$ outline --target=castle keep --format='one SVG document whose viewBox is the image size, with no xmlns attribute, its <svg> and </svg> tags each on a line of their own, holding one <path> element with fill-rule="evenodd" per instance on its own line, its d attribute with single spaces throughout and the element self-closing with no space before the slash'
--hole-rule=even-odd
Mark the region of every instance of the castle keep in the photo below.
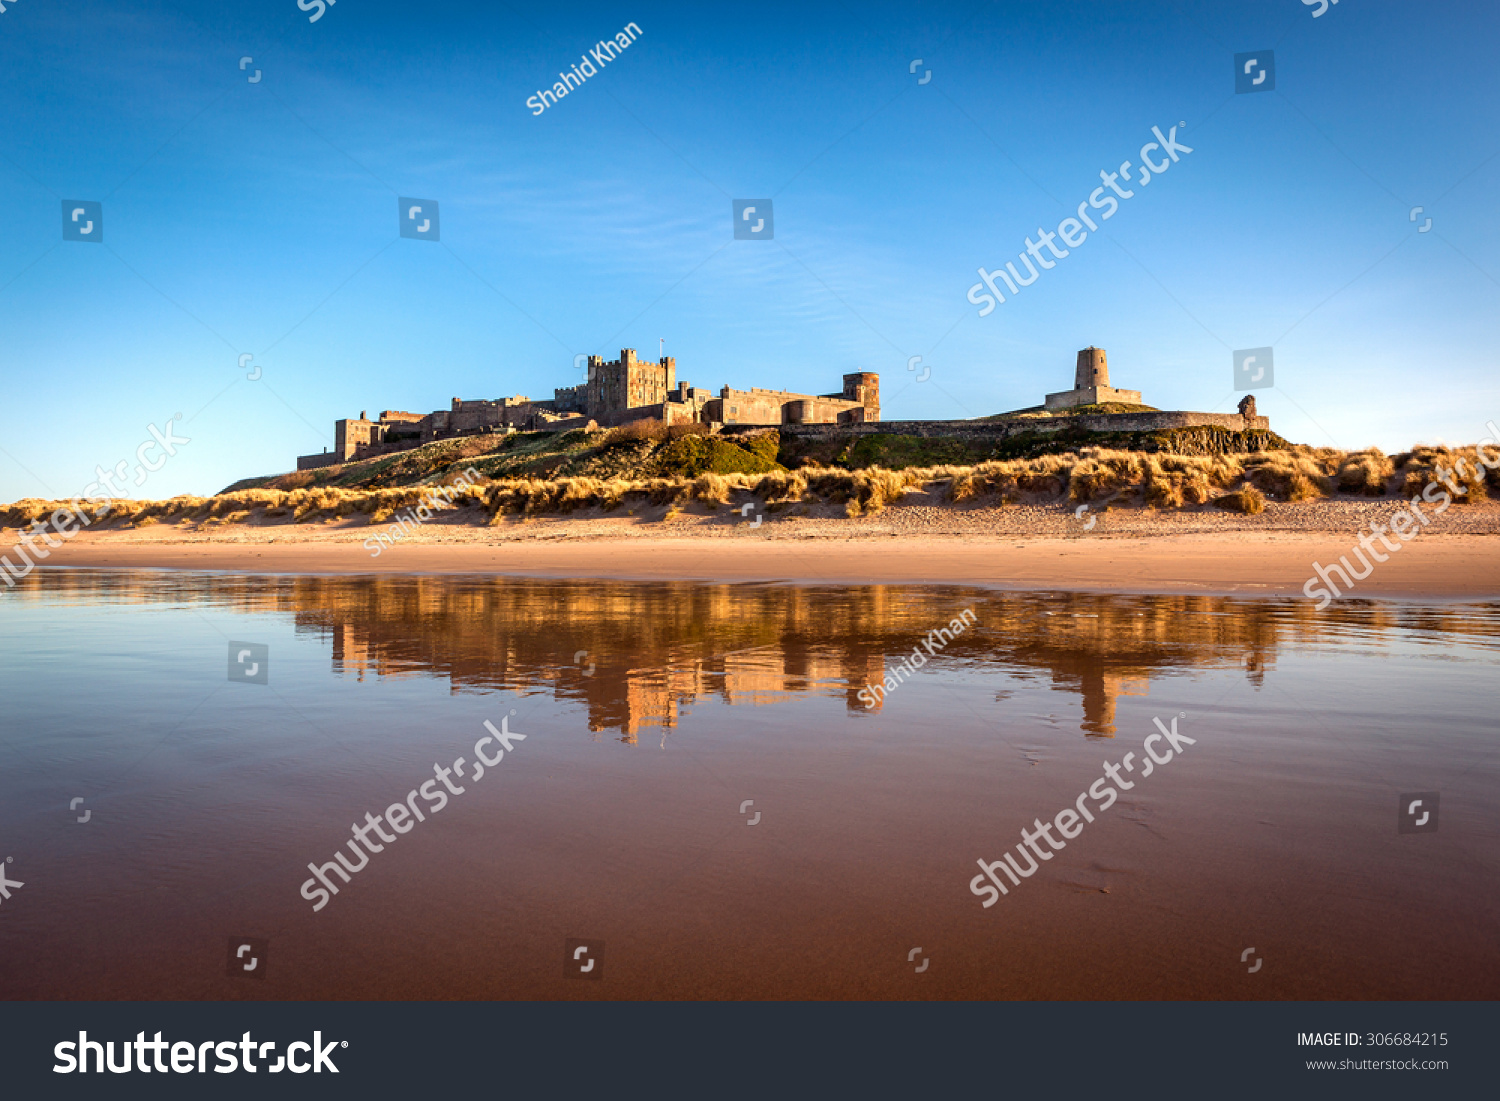
<svg viewBox="0 0 1500 1101">
<path fill-rule="evenodd" d="M 587 381 L 574 387 L 555 389 L 552 400 L 532 400 L 524 396 L 467 402 L 454 397 L 450 408 L 425 414 L 385 410 L 373 421 L 363 411 L 358 419 L 336 420 L 334 451 L 298 457 L 299 471 L 417 447 L 430 441 L 491 431 L 524 430 L 564 431 L 589 425 L 610 426 L 651 418 L 669 424 L 780 426 L 810 424 L 861 424 L 879 421 L 879 374 L 864 372 L 844 374 L 841 393 L 814 395 L 763 389 L 735 390 L 725 385 L 716 395 L 676 378 L 675 358 L 665 356 L 655 363 L 638 359 L 634 349 L 622 349 L 619 360 L 607 362 L 600 356 L 587 357 Z"/>
</svg>

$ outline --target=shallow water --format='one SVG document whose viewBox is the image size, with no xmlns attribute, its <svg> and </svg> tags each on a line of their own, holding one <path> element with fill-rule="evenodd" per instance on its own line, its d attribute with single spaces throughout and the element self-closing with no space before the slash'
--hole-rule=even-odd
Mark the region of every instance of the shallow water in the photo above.
<svg viewBox="0 0 1500 1101">
<path fill-rule="evenodd" d="M 0 848 L 10 898 L 0 898 L 0 998 L 1492 998 L 1500 996 L 1500 746 L 1491 699 L 1500 647 L 1500 605 L 1349 604 L 1317 615 L 1306 601 L 1002 592 L 955 588 L 668 584 L 463 578 L 254 577 L 143 572 L 48 571 L 0 597 Z M 1020 830 L 1070 807 L 1125 754 L 1134 754 L 1116 800 L 1064 844 L 987 909 L 970 880 L 1020 842 Z M 307 865 L 330 863 L 357 824 L 399 802 L 403 834 L 369 832 L 364 865 L 323 896 Z M 859 693 L 966 608 L 974 621 L 871 709 Z M 476 781 L 473 760 L 486 723 L 524 736 Z M 1154 717 L 1194 741 L 1144 775 Z M 1414 795 L 1437 809 L 1418 832 L 1400 832 Z"/>
</svg>

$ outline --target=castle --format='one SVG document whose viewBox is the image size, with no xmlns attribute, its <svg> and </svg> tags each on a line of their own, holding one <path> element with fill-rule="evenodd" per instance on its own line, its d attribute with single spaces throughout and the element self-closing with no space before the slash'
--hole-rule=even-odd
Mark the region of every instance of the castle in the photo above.
<svg viewBox="0 0 1500 1101">
<path fill-rule="evenodd" d="M 1116 389 L 1110 386 L 1106 356 L 1104 349 L 1091 346 L 1077 353 L 1074 389 L 1046 395 L 1044 408 L 1049 411 L 1108 402 L 1143 404 L 1141 392 Z"/>
<path fill-rule="evenodd" d="M 1236 433 L 1270 433 L 1269 419 L 1258 413 L 1253 395 L 1241 399 L 1236 413 L 1216 413 L 1155 409 L 1143 403 L 1141 392 L 1111 387 L 1105 350 L 1091 346 L 1077 352 L 1074 387 L 1070 390 L 1045 395 L 1043 404 L 989 417 L 960 420 L 888 421 L 875 424 L 852 422 L 834 431 L 819 425 L 783 424 L 782 435 L 802 438 L 835 435 L 844 438 L 877 433 L 979 443 L 1062 433 L 1153 433 L 1191 428 L 1214 428 Z M 1106 412 L 1109 405 L 1134 406 L 1126 411 Z M 1260 446 L 1249 441 L 1240 441 L 1241 445 Z"/>
<path fill-rule="evenodd" d="M 1105 350 L 1091 346 L 1077 352 L 1074 389 L 1045 395 L 1043 404 L 993 418 L 880 423 L 879 375 L 871 372 L 844 373 L 841 394 L 811 395 L 775 390 L 721 388 L 717 396 L 677 379 L 675 359 L 665 356 L 655 363 L 638 360 L 633 349 L 622 349 L 619 360 L 607 362 L 595 355 L 587 358 L 587 382 L 555 390 L 553 399 L 534 401 L 524 396 L 474 401 L 453 400 L 450 408 L 425 414 L 386 410 L 374 421 L 365 416 L 335 421 L 335 449 L 298 458 L 299 471 L 328 466 L 413 448 L 432 441 L 487 432 L 562 431 L 591 426 L 611 426 L 649 419 L 669 424 L 706 424 L 716 431 L 727 426 L 774 426 L 791 436 L 859 435 L 882 432 L 931 438 L 1003 440 L 1018 435 L 1069 431 L 1100 432 L 1152 432 L 1199 427 L 1221 428 L 1233 432 L 1270 432 L 1269 419 L 1258 414 L 1253 396 L 1242 398 L 1236 414 L 1159 410 L 1144 405 L 1141 392 L 1111 387 Z M 1138 406 L 1129 412 L 1102 412 L 1093 407 L 1110 403 Z"/>
<path fill-rule="evenodd" d="M 665 356 L 655 363 L 637 359 L 635 349 L 622 349 L 619 360 L 607 362 L 597 355 L 587 358 L 587 381 L 574 387 L 555 389 L 552 400 L 532 400 L 524 396 L 467 402 L 455 397 L 449 409 L 424 414 L 387 410 L 371 421 L 363 411 L 359 418 L 336 420 L 334 451 L 298 457 L 299 471 L 416 447 L 436 440 L 493 431 L 524 430 L 565 431 L 590 425 L 609 426 L 650 419 L 675 424 L 778 426 L 808 424 L 864 424 L 879 421 L 879 374 L 868 372 L 845 373 L 841 394 L 813 395 L 756 388 L 741 391 L 722 386 L 717 396 L 676 378 L 675 358 Z"/>
</svg>

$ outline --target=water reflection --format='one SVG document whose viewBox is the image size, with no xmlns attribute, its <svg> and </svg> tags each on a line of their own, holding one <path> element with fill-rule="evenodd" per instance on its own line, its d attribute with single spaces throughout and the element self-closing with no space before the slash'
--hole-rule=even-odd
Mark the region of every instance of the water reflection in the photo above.
<svg viewBox="0 0 1500 1101">
<path fill-rule="evenodd" d="M 1092 737 L 1113 737 L 1117 697 L 1148 695 L 1152 679 L 1200 669 L 1239 667 L 1257 687 L 1275 670 L 1279 648 L 1337 642 L 1385 645 L 1398 630 L 1408 640 L 1465 638 L 1492 646 L 1500 632 L 1492 607 L 1354 603 L 1316 614 L 1309 603 L 1216 597 L 1014 592 L 891 585 L 848 587 L 554 580 L 481 577 L 318 577 L 58 570 L 34 575 L 5 599 L 129 603 L 188 603 L 293 617 L 298 632 L 328 640 L 334 674 L 354 678 L 445 677 L 455 691 L 545 692 L 586 705 L 592 733 L 614 732 L 631 745 L 646 731 L 670 732 L 694 703 L 714 696 L 730 705 L 769 705 L 803 694 L 841 699 L 849 711 L 866 712 L 859 690 L 880 680 L 933 630 L 972 606 L 979 623 L 932 656 L 922 675 L 944 677 L 979 668 L 1037 680 L 1082 699 L 1081 731 Z"/>
<path fill-rule="evenodd" d="M 1493 998 L 1500 984 L 1495 725 L 1486 690 L 1497 666 L 1500 605 L 1350 605 L 1316 614 L 1308 601 L 1001 592 L 951 587 L 650 584 L 455 577 L 310 577 L 68 571 L 34 575 L 0 599 L 5 797 L 0 816 L 16 890 L 4 909 L 6 995 L 20 998 L 135 999 L 966 998 L 1379 1000 Z M 1134 787 L 1001 907 L 985 910 L 969 888 L 977 860 L 1016 844 L 1018 831 L 1069 806 L 1109 762 L 1140 752 L 1154 713 L 1185 716 L 1194 743 L 1183 763 Z M 298 888 L 355 828 L 461 754 L 512 708 L 525 740 L 497 777 L 382 854 L 322 913 Z M 976 621 L 891 695 L 883 714 L 864 708 L 858 694 L 932 630 L 972 606 Z M 225 638 L 271 645 L 269 687 L 229 684 Z M 582 935 L 610 945 L 606 981 L 576 984 L 563 970 L 564 943 Z M 225 975 L 224 943 L 241 935 L 268 939 L 272 964 L 262 983 Z M 1441 792 L 1441 833 L 1402 833 L 1397 806 L 1405 792 Z M 918 943 L 934 954 L 932 971 L 915 977 L 905 954 Z M 1247 976 L 1239 955 L 1249 943 L 1267 956 L 1264 973 Z"/>
</svg>

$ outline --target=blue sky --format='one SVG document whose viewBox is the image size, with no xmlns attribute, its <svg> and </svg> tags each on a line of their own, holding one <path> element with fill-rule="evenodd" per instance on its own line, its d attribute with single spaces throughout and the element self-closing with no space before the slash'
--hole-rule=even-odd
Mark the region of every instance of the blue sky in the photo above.
<svg viewBox="0 0 1500 1101">
<path fill-rule="evenodd" d="M 566 5 L 335 3 L 315 22 L 291 0 L 252 4 L 14 2 L 0 16 L 0 369 L 9 417 L 0 449 L 0 498 L 74 494 L 176 412 L 189 443 L 136 494 L 210 493 L 241 477 L 291 469 L 295 456 L 331 445 L 333 419 L 388 408 L 427 412 L 456 397 L 543 396 L 579 380 L 574 354 L 666 349 L 690 383 L 834 392 L 847 370 L 879 371 L 886 419 L 978 416 L 1029 405 L 1070 385 L 1077 348 L 1106 347 L 1113 380 L 1162 408 L 1233 411 L 1232 350 L 1273 346 L 1277 387 L 1254 392 L 1274 428 L 1297 442 L 1398 450 L 1420 441 L 1474 441 L 1500 412 L 1496 365 L 1500 243 L 1492 197 L 1500 183 L 1500 79 L 1491 57 L 1500 15 L 1495 7 L 1346 0 L 1317 17 L 1299 0 L 1223 3 Z M 1038 281 L 982 319 L 965 297 L 978 269 L 1014 261 L 1038 228 L 1052 229 L 1152 136 L 1176 124 L 1189 153 Z M 535 117 L 524 101 L 595 44 L 633 21 L 642 37 L 564 101 Z M 103 246 L 61 240 L 61 200 L 103 201 Z M 398 238 L 397 196 L 440 202 L 441 243 Z M 733 241 L 732 199 L 774 198 L 774 241 Z M 1273 49 L 1275 91 L 1234 95 L 1233 54 Z M 920 354 L 932 376 L 919 384 L 907 360 Z"/>
</svg>

